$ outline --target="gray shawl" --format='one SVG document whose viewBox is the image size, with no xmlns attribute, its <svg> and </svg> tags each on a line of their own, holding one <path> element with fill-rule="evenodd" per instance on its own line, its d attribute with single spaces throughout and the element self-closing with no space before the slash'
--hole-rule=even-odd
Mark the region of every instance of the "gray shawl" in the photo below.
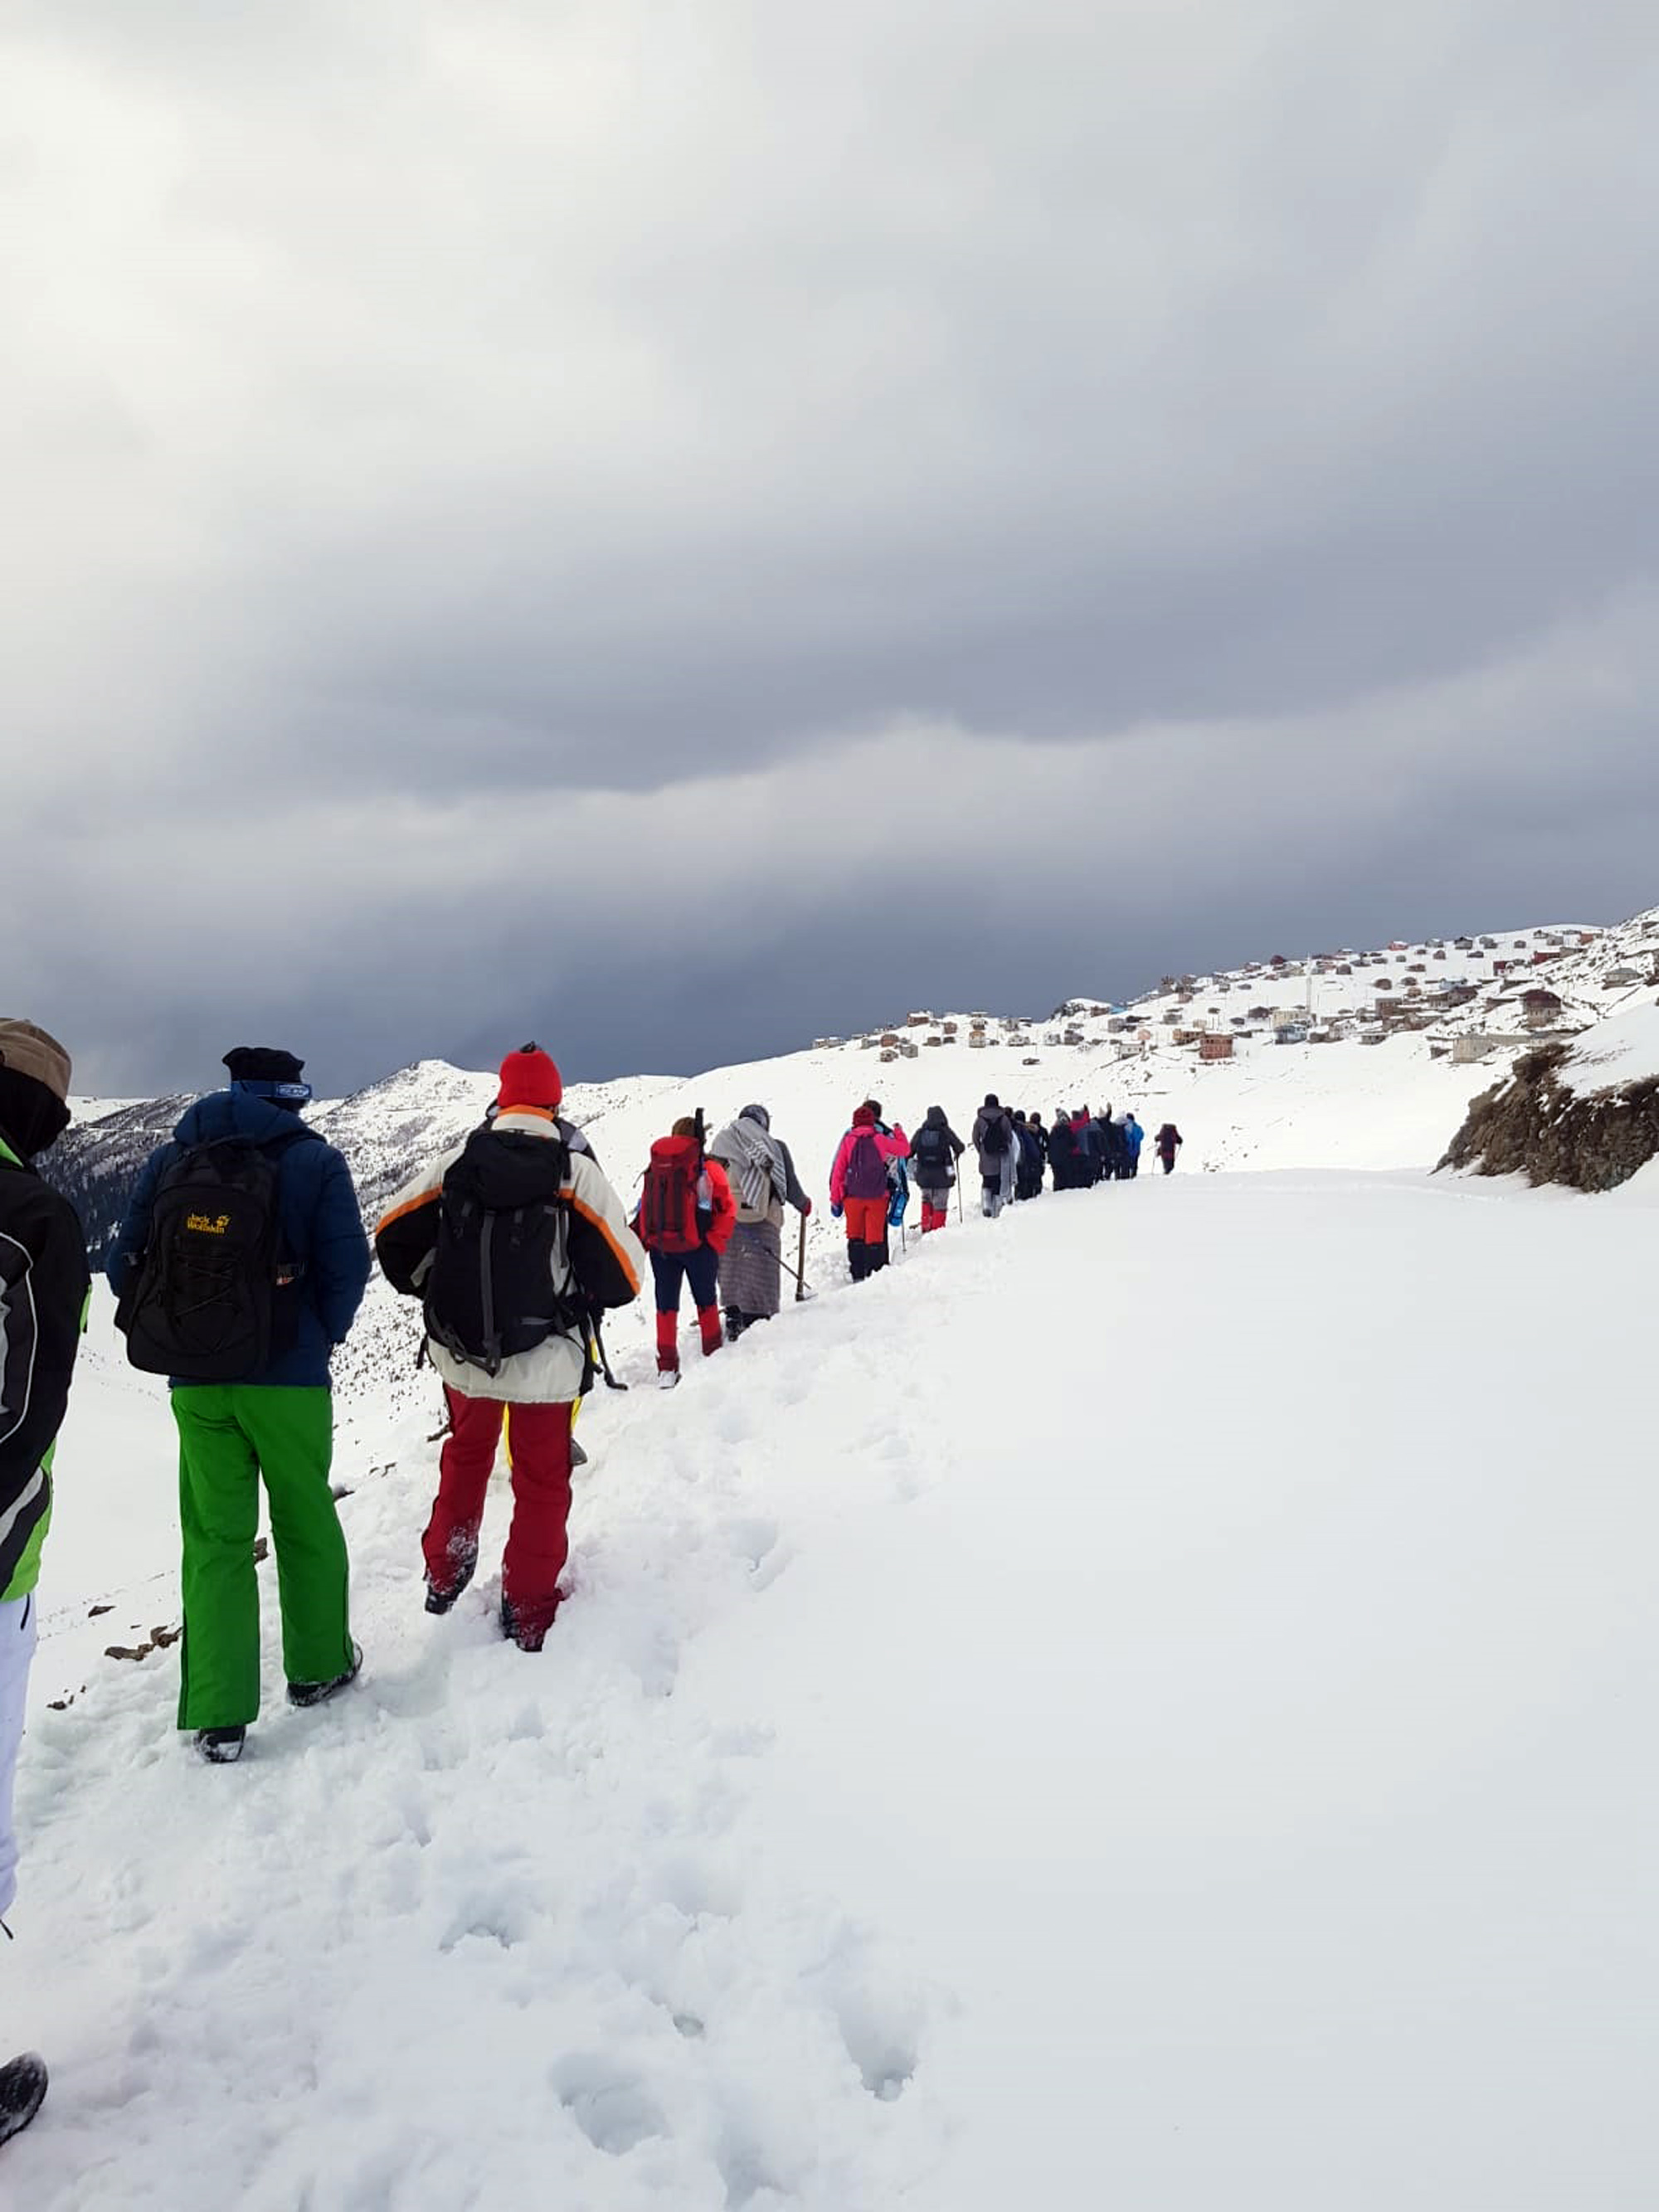
<svg viewBox="0 0 1659 2212">
<path fill-rule="evenodd" d="M 752 1105 L 744 1108 L 738 1118 L 720 1131 L 708 1148 L 711 1156 L 724 1164 L 733 1180 L 741 1205 L 752 1216 L 763 1215 L 783 1200 L 789 1182 L 782 1146 L 770 1135 L 764 1109 Z"/>
</svg>

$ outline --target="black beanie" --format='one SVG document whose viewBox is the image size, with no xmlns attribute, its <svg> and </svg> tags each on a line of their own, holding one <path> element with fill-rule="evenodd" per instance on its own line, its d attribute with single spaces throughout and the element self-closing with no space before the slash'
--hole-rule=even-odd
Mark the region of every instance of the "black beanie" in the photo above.
<svg viewBox="0 0 1659 2212">
<path fill-rule="evenodd" d="M 223 1062 L 234 1082 L 264 1081 L 280 1083 L 299 1083 L 305 1062 L 283 1048 L 244 1046 L 233 1048 L 223 1056 Z"/>
</svg>

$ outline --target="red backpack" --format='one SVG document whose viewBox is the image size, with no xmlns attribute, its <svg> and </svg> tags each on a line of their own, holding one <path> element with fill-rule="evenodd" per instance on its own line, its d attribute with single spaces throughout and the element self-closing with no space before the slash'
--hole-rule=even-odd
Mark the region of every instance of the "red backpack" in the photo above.
<svg viewBox="0 0 1659 2212">
<path fill-rule="evenodd" d="M 653 1142 L 645 1179 L 639 1217 L 639 1234 L 647 1249 L 678 1255 L 697 1250 L 702 1242 L 697 1214 L 702 1160 L 701 1147 L 694 1139 L 671 1136 Z"/>
</svg>

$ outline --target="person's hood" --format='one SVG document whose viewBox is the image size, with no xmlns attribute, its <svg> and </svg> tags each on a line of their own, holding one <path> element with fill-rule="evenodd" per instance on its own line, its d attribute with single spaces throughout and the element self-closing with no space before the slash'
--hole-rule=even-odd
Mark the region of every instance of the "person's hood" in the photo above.
<svg viewBox="0 0 1659 2212">
<path fill-rule="evenodd" d="M 927 1109 L 924 1126 L 942 1129 L 948 1128 L 948 1120 L 944 1109 L 937 1104 Z"/>
<path fill-rule="evenodd" d="M 189 1147 L 237 1137 L 258 1145 L 289 1136 L 302 1125 L 295 1113 L 243 1091 L 229 1090 L 209 1094 L 187 1109 L 176 1127 L 175 1136 L 179 1143 Z"/>
<path fill-rule="evenodd" d="M 757 1103 L 750 1103 L 741 1109 L 738 1119 L 751 1121 L 769 1133 L 769 1114 L 765 1107 Z"/>
</svg>

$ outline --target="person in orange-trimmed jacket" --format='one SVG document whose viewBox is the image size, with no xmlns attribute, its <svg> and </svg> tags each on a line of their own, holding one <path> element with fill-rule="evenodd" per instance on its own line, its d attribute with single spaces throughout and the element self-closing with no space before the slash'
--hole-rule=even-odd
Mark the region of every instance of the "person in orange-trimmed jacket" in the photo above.
<svg viewBox="0 0 1659 2212">
<path fill-rule="evenodd" d="M 428 1612 L 447 1613 L 468 1584 L 476 1567 L 484 1498 L 507 1406 L 512 1406 L 514 1514 L 503 1557 L 501 1611 L 502 1631 L 526 1650 L 538 1650 L 562 1602 L 559 1579 L 568 1557 L 573 1408 L 592 1378 L 592 1328 L 599 1310 L 630 1303 L 641 1288 L 645 1255 L 628 1225 L 622 1200 L 589 1156 L 565 1143 L 557 1120 L 562 1083 L 551 1057 L 532 1043 L 503 1059 L 495 1116 L 399 1194 L 376 1229 L 376 1253 L 394 1289 L 423 1297 L 428 1352 L 443 1383 L 451 1420 L 435 1498 L 422 1541 Z"/>
<path fill-rule="evenodd" d="M 656 1291 L 658 1371 L 660 1388 L 672 1388 L 679 1379 L 678 1321 L 682 1285 L 689 1282 L 697 1314 L 703 1355 L 708 1358 L 724 1345 L 724 1333 L 719 1302 L 719 1261 L 737 1226 L 737 1206 L 724 1167 L 706 1154 L 701 1115 L 678 1119 L 670 1135 L 654 1142 L 634 1225 L 650 1257 Z"/>
</svg>

